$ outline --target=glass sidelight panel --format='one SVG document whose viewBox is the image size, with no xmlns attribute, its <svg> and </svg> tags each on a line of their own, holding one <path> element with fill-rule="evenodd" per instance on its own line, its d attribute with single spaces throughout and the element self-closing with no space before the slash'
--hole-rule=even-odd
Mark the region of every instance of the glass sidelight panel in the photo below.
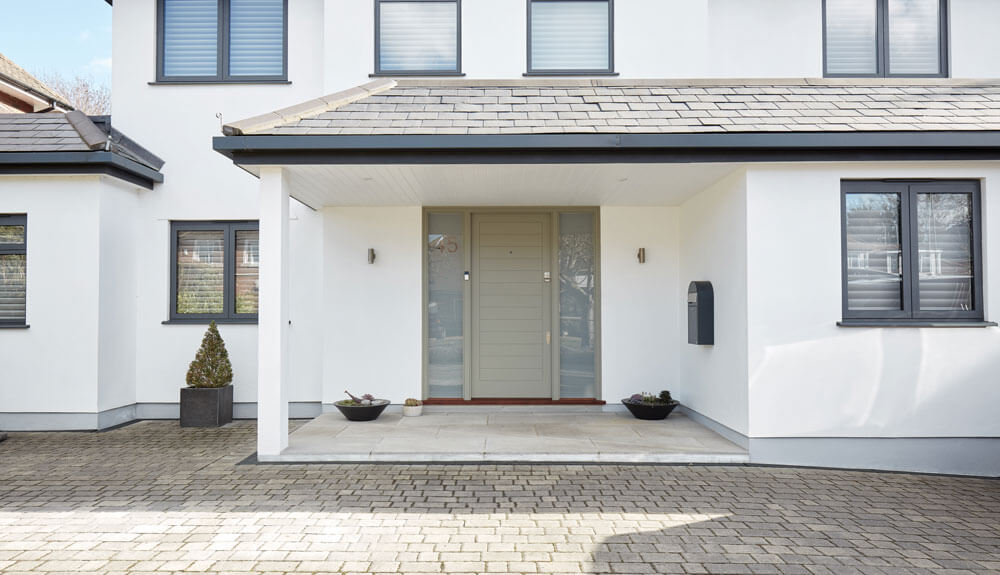
<svg viewBox="0 0 1000 575">
<path fill-rule="evenodd" d="M 463 398 L 464 381 L 463 354 L 464 337 L 463 328 L 464 252 L 464 215 L 459 213 L 439 214 L 430 213 L 428 217 L 427 257 L 428 265 L 428 302 L 427 317 L 429 398 Z"/>
<path fill-rule="evenodd" d="M 847 299 L 847 311 L 903 311 L 903 274 L 902 239 L 900 225 L 901 199 L 898 193 L 848 193 L 846 197 Z"/>
<path fill-rule="evenodd" d="M 917 198 L 917 232 L 919 283 L 919 311 L 969 311 L 974 309 L 973 208 L 972 194 L 958 193 L 918 193 Z"/>
<path fill-rule="evenodd" d="M 561 213 L 559 217 L 559 244 L 560 350 L 560 398 L 597 398 L 595 371 L 595 350 L 596 326 L 595 322 L 596 296 L 595 234 L 593 213 Z"/>
</svg>

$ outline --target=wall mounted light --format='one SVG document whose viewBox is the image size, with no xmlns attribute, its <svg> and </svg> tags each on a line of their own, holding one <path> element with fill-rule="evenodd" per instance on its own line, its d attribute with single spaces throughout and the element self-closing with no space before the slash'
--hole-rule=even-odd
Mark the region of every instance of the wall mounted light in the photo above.
<svg viewBox="0 0 1000 575">
<path fill-rule="evenodd" d="M 639 248 L 637 255 L 638 261 L 640 264 L 644 264 L 646 260 L 646 257 L 645 248 Z"/>
<path fill-rule="evenodd" d="M 368 263 L 370 264 L 374 264 L 376 259 L 376 254 L 374 249 L 369 247 L 368 252 Z"/>
</svg>

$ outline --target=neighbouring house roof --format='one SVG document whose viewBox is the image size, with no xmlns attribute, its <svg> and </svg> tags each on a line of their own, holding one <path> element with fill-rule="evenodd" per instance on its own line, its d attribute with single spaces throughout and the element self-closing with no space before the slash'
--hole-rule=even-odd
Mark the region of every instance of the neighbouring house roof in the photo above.
<svg viewBox="0 0 1000 575">
<path fill-rule="evenodd" d="M 881 81 L 859 84 L 857 80 L 719 81 L 650 81 L 586 80 L 550 81 L 541 86 L 537 81 L 446 81 L 381 80 L 282 110 L 226 125 L 226 135 L 514 134 L 617 133 L 718 133 L 771 132 L 1000 130 L 1000 83 L 928 80 Z"/>
<path fill-rule="evenodd" d="M 160 171 L 164 162 L 154 154 L 112 127 L 111 116 L 88 116 L 77 110 L 65 113 L 0 114 L 0 173 L 106 173 L 151 189 L 154 182 L 163 182 Z"/>
<path fill-rule="evenodd" d="M 1000 81 L 966 81 L 947 79 L 837 79 L 653 81 L 542 79 L 529 80 L 382 79 L 283 109 L 227 124 L 212 146 L 241 166 L 285 164 L 444 163 L 618 163 L 921 160 L 1000 160 Z"/>
<path fill-rule="evenodd" d="M 74 107 L 67 102 L 66 98 L 36 78 L 0 52 L 0 92 L 4 92 L 15 98 L 20 99 L 26 91 L 28 97 L 44 102 L 37 102 L 32 110 L 37 111 L 46 108 L 59 108 L 70 111 Z M 9 105 L 4 105 L 2 109 L 12 113 L 20 111 Z M 12 90 L 2 90 L 5 83 Z"/>
</svg>

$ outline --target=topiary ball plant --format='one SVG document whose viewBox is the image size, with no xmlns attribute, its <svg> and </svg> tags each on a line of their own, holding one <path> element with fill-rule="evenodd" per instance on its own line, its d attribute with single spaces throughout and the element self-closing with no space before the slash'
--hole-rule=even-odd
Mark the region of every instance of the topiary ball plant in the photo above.
<svg viewBox="0 0 1000 575">
<path fill-rule="evenodd" d="M 195 388 L 220 388 L 229 385 L 233 380 L 232 366 L 223 340 L 214 321 L 209 325 L 195 358 L 191 363 L 186 378 L 187 386 Z"/>
</svg>

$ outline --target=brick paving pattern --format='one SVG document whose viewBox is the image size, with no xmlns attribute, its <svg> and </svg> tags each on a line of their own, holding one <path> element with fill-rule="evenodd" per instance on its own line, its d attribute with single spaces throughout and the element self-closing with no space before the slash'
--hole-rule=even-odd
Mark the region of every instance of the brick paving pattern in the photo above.
<svg viewBox="0 0 1000 575">
<path fill-rule="evenodd" d="M 175 422 L 143 422 L 105 433 L 13 433 L 0 446 L 0 572 L 5 573 L 489 573 L 787 573 L 795 574 L 1000 573 L 1000 480 L 802 469 L 708 466 L 644 466 L 237 465 L 254 451 L 255 426 L 245 421 L 214 430 L 180 429 Z"/>
</svg>

